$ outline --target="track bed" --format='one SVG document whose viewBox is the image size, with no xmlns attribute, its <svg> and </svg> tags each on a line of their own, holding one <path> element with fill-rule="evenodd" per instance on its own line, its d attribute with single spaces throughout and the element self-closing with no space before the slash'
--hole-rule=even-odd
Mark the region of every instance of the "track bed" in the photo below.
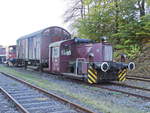
<svg viewBox="0 0 150 113">
<path fill-rule="evenodd" d="M 0 113 L 22 113 L 17 110 L 15 105 L 7 99 L 5 95 L 3 94 L 1 90 L 0 91 Z"/>
<path fill-rule="evenodd" d="M 80 111 L 78 107 L 78 110 L 76 106 L 76 109 L 75 106 L 71 107 L 69 106 L 73 106 L 68 103 L 60 101 L 60 100 L 53 97 L 51 97 L 44 93 L 34 88 L 32 88 L 25 84 L 17 81 L 4 75 L 5 74 L 0 74 L 0 86 L 10 95 L 27 111 L 25 112 L 34 113 L 78 113 Z M 82 109 L 81 112 L 83 112 Z"/>
</svg>

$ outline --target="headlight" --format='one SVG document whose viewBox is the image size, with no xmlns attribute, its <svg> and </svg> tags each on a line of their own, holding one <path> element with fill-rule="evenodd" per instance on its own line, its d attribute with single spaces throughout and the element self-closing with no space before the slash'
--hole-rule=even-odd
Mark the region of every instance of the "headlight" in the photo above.
<svg viewBox="0 0 150 113">
<path fill-rule="evenodd" d="M 130 70 L 134 70 L 135 68 L 135 63 L 134 62 L 130 62 L 128 65 L 128 69 Z"/>
<path fill-rule="evenodd" d="M 101 70 L 104 72 L 108 71 L 109 67 L 109 64 L 107 62 L 103 62 L 101 65 Z"/>
</svg>

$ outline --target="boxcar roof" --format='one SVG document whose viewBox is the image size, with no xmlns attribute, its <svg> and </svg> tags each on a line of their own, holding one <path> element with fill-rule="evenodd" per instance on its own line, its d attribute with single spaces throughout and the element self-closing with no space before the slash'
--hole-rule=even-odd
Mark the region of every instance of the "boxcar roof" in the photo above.
<svg viewBox="0 0 150 113">
<path fill-rule="evenodd" d="M 37 36 L 41 36 L 44 30 L 45 31 L 46 29 L 59 28 L 65 31 L 69 34 L 71 35 L 68 31 L 61 27 L 56 26 L 53 26 L 46 28 L 32 33 L 21 37 L 17 40 L 20 40 L 33 37 Z"/>
<path fill-rule="evenodd" d="M 39 37 L 44 29 L 42 30 L 40 30 L 36 32 L 30 33 L 32 34 L 25 35 L 19 38 L 18 40 L 26 39 L 27 38 L 34 37 L 39 35 Z"/>
</svg>

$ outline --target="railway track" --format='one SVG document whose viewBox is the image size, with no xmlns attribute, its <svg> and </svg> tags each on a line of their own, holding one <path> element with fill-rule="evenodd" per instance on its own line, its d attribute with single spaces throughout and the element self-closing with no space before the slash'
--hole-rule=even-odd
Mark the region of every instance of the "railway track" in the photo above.
<svg viewBox="0 0 150 113">
<path fill-rule="evenodd" d="M 0 90 L 0 113 L 20 113 L 21 112 L 20 109 L 17 109 L 17 105 L 16 107 L 14 103 L 9 101 L 11 99 L 6 99 L 7 96 L 5 95 L 3 91 L 4 91 L 1 87 Z"/>
<path fill-rule="evenodd" d="M 144 99 L 149 100 L 150 100 L 150 97 L 149 96 L 145 96 L 138 94 L 132 93 L 127 91 L 117 90 L 119 89 L 110 88 L 103 85 L 105 84 L 92 84 L 86 83 L 82 81 L 68 78 L 65 78 L 70 80 L 72 80 L 70 81 L 76 82 L 80 84 L 86 84 L 87 86 L 99 88 L 104 89 L 109 91 L 118 92 L 123 94 L 127 94 L 127 95 L 135 97 Z M 150 89 L 143 88 L 134 86 L 119 84 L 121 83 L 112 83 L 112 85 L 122 86 L 134 89 L 136 89 L 144 91 L 150 92 Z M 107 85 L 110 84 L 111 84 L 109 81 Z"/>
<path fill-rule="evenodd" d="M 75 82 L 82 84 L 85 84 L 91 87 L 94 87 L 104 89 L 109 91 L 118 92 L 123 94 L 127 94 L 127 95 L 135 97 L 144 99 L 149 100 L 150 100 L 150 97 L 148 96 L 144 96 L 139 94 L 133 93 L 127 91 L 117 90 L 119 89 L 110 88 L 103 85 L 105 84 L 92 84 L 86 83 L 82 81 L 73 79 L 67 78 L 68 79 Z M 120 86 L 128 87 L 129 88 L 136 89 L 144 91 L 150 92 L 150 89 L 148 89 L 140 87 L 133 86 L 125 84 L 118 83 L 114 83 L 108 82 L 107 86 L 109 84 Z"/>
<path fill-rule="evenodd" d="M 119 83 L 109 82 L 109 84 L 118 86 L 125 87 L 129 88 L 136 89 L 144 91 L 146 91 L 150 92 L 150 89 L 148 89 L 140 87 L 130 85 Z"/>
<path fill-rule="evenodd" d="M 65 78 L 70 80 L 81 84 L 85 84 L 91 87 L 94 87 L 104 89 L 115 92 L 120 92 L 118 93 L 126 94 L 130 96 L 134 96 L 135 97 L 144 99 L 149 100 L 150 100 L 150 97 L 148 96 L 144 96 L 139 94 L 131 93 L 129 92 L 116 89 L 109 88 L 104 86 L 105 85 L 97 84 L 92 84 L 86 83 L 81 80 L 73 79 L 69 77 L 65 77 Z M 144 91 L 150 92 L 150 89 L 148 89 L 140 87 L 133 86 L 125 84 L 117 83 L 112 83 L 112 85 L 122 86 L 134 89 L 136 89 Z M 55 76 L 57 76 L 56 74 Z"/>
<path fill-rule="evenodd" d="M 147 99 L 145 100 L 150 100 L 150 97 L 137 94 L 126 91 L 118 90 L 119 89 L 110 88 L 103 86 L 95 84 L 96 85 L 92 85 L 95 87 L 108 90 L 111 91 L 118 92 L 124 94 L 128 94 L 126 95 L 133 96 L 138 98 Z"/>
<path fill-rule="evenodd" d="M 149 77 L 145 77 L 133 76 L 127 76 L 127 79 L 131 80 L 135 80 L 147 82 L 150 82 L 150 78 Z"/>
<path fill-rule="evenodd" d="M 14 103 L 21 112 L 26 113 L 61 113 L 79 113 L 77 112 L 86 113 L 94 113 L 94 112 L 82 107 L 82 106 L 79 105 L 71 102 L 61 97 L 46 91 L 47 90 L 42 89 L 31 84 L 27 82 L 10 75 L 4 73 L 0 73 L 0 86 L 1 86 L 0 90 Z"/>
<path fill-rule="evenodd" d="M 119 89 L 120 90 L 106 87 L 103 85 L 98 84 L 94 84 L 90 85 L 91 84 L 86 84 L 87 85 L 91 87 L 95 87 L 103 89 L 114 92 L 117 92 L 131 96 L 144 99 L 144 100 L 148 100 L 149 102 L 150 98 L 149 96 L 140 95 L 139 93 L 135 93 L 129 92 L 125 90 L 123 90 L 123 91 Z M 132 85 L 131 87 L 129 85 L 128 86 L 129 87 L 133 89 L 135 89 L 135 88 L 138 89 L 145 91 L 149 91 L 149 89 L 145 89 L 137 87 L 135 87 L 133 88 Z M 72 81 L 77 82 L 81 84 L 85 84 L 86 83 L 84 83 L 82 82 L 84 81 L 75 80 L 65 77 L 68 79 Z M 122 84 L 117 84 L 120 85 L 122 86 Z M 123 87 L 127 87 L 127 84 L 126 86 Z"/>
<path fill-rule="evenodd" d="M 144 76 L 139 76 L 127 75 L 127 77 L 134 77 L 146 79 L 150 79 L 150 75 Z M 149 77 L 148 78 L 148 76 L 149 76 Z"/>
<path fill-rule="evenodd" d="M 4 94 L 6 98 L 7 97 L 15 106 L 18 110 L 19 111 L 23 113 L 30 113 L 25 109 L 24 108 L 21 104 L 20 104 L 9 94 L 7 93 L 9 92 L 5 91 L 1 86 L 0 88 L 0 92 L 2 92 L 3 96 Z"/>
</svg>

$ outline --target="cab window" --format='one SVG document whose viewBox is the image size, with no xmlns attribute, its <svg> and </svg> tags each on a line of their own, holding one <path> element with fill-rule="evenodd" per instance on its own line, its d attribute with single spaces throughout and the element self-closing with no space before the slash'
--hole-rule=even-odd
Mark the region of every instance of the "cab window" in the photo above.
<svg viewBox="0 0 150 113">
<path fill-rule="evenodd" d="M 55 47 L 53 48 L 52 49 L 52 54 L 53 52 L 52 57 L 54 58 L 58 58 L 59 56 L 59 47 Z"/>
<path fill-rule="evenodd" d="M 61 51 L 61 55 L 67 56 L 71 55 L 71 46 L 67 46 L 69 45 L 65 46 L 67 45 L 63 46 Z"/>
<path fill-rule="evenodd" d="M 112 50 L 112 46 L 108 45 L 105 45 L 104 48 L 104 60 L 107 61 L 112 61 L 112 53 L 113 55 Z"/>
</svg>

